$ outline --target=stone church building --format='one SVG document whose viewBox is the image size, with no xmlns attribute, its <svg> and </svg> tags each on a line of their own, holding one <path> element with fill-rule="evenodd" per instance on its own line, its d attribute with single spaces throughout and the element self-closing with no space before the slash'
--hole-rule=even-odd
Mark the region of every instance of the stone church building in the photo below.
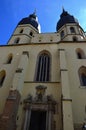
<svg viewBox="0 0 86 130">
<path fill-rule="evenodd" d="M 40 33 L 40 25 L 37 18 L 36 13 L 31 14 L 27 17 L 23 18 L 18 24 L 10 38 L 7 45 L 0 45 L 0 130 L 82 130 L 83 124 L 85 125 L 86 121 L 86 36 L 84 31 L 77 21 L 74 16 L 70 15 L 64 8 L 56 25 L 56 32 L 52 33 Z"/>
</svg>

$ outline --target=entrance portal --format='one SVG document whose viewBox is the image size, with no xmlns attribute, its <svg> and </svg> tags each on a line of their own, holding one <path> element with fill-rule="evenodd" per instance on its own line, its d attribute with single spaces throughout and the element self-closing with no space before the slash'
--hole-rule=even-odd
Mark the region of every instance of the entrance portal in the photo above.
<svg viewBox="0 0 86 130">
<path fill-rule="evenodd" d="M 36 110 L 38 111 L 31 111 L 31 116 L 29 129 L 27 130 L 46 130 L 46 111 L 40 111 Z"/>
</svg>

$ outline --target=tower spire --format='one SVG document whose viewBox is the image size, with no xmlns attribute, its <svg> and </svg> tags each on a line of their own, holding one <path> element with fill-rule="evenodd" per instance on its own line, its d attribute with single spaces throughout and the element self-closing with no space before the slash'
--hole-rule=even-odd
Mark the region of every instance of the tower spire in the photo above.
<svg viewBox="0 0 86 130">
<path fill-rule="evenodd" d="M 62 7 L 62 11 L 65 12 L 65 10 L 63 6 Z"/>
</svg>

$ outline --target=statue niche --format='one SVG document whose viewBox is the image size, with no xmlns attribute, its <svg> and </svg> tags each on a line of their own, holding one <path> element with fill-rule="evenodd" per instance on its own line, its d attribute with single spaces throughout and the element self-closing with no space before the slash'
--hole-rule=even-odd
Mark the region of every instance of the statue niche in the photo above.
<svg viewBox="0 0 86 130">
<path fill-rule="evenodd" d="M 41 102 L 43 101 L 43 98 L 45 94 L 45 91 L 47 87 L 40 85 L 36 87 L 36 101 Z"/>
</svg>

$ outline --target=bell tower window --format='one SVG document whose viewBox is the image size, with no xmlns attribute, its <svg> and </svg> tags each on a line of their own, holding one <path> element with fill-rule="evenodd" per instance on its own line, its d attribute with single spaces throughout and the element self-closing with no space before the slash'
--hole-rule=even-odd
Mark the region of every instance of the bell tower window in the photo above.
<svg viewBox="0 0 86 130">
<path fill-rule="evenodd" d="M 64 31 L 61 31 L 60 36 L 61 36 L 61 40 L 64 36 Z"/>
<path fill-rule="evenodd" d="M 71 33 L 75 33 L 75 31 L 74 27 L 70 27 L 70 31 Z"/>
<path fill-rule="evenodd" d="M 29 35 L 32 36 L 33 36 L 33 32 L 31 31 Z"/>
<path fill-rule="evenodd" d="M 14 42 L 15 43 L 19 43 L 20 39 L 21 38 L 16 38 Z"/>
<path fill-rule="evenodd" d="M 23 33 L 23 29 L 22 30 L 21 28 L 20 33 Z"/>
<path fill-rule="evenodd" d="M 78 39 L 75 35 L 73 38 L 74 43 L 75 42 L 79 40 Z"/>
</svg>

